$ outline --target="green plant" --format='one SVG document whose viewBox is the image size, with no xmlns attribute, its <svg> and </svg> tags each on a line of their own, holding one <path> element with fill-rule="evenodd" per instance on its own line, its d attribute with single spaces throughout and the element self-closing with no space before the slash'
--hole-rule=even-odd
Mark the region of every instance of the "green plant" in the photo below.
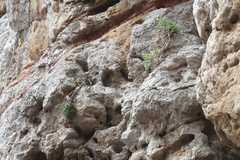
<svg viewBox="0 0 240 160">
<path fill-rule="evenodd" d="M 161 28 L 159 29 L 164 29 L 165 31 L 169 31 L 171 33 L 177 33 L 184 29 L 184 25 L 176 23 L 177 22 L 172 22 L 172 20 L 170 19 L 165 19 L 161 18 L 158 20 L 157 27 Z"/>
<path fill-rule="evenodd" d="M 76 79 L 75 83 L 77 86 L 81 86 L 82 82 L 83 81 L 77 80 Z"/>
<path fill-rule="evenodd" d="M 158 49 L 148 54 L 145 54 L 144 56 L 144 60 L 145 64 L 147 67 L 152 63 L 155 56 L 160 54 Z"/>
<path fill-rule="evenodd" d="M 63 102 L 60 107 L 61 107 L 62 113 L 63 111 L 63 116 L 68 119 L 72 119 L 74 116 L 77 110 L 73 103 L 67 102 Z"/>
</svg>

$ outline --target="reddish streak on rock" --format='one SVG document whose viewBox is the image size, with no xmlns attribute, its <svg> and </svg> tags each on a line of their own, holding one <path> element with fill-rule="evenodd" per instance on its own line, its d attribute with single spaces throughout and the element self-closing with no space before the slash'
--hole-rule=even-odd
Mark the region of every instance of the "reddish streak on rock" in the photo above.
<svg viewBox="0 0 240 160">
<path fill-rule="evenodd" d="M 96 39 L 100 37 L 111 30 L 128 21 L 137 16 L 146 14 L 152 11 L 160 8 L 164 8 L 174 6 L 178 4 L 183 3 L 188 1 L 190 0 L 167 0 L 169 1 L 163 0 L 153 0 L 144 4 L 139 4 L 135 6 L 129 10 L 122 14 L 120 18 L 117 18 L 113 20 L 111 20 L 111 23 L 106 23 L 103 27 L 96 30 L 94 30 L 90 32 L 86 32 L 76 43 L 78 43 L 78 45 L 86 43 Z M 96 6 L 96 7 L 89 11 L 88 12 L 80 13 L 74 16 L 72 19 L 65 22 L 59 31 L 58 34 L 66 28 L 66 26 L 67 26 L 74 21 L 76 21 L 80 20 L 86 16 L 93 15 L 97 14 L 97 10 L 102 6 Z M 55 40 L 53 41 L 54 43 L 57 37 L 57 36 L 56 36 Z"/>
</svg>

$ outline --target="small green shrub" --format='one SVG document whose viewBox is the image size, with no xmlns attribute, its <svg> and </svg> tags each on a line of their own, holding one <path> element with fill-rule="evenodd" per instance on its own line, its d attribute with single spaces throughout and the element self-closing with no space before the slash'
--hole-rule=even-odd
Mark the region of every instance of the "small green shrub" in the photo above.
<svg viewBox="0 0 240 160">
<path fill-rule="evenodd" d="M 171 33 L 177 33 L 184 29 L 184 26 L 181 24 L 175 23 L 177 22 L 172 22 L 172 20 L 170 19 L 165 19 L 161 18 L 158 20 L 157 27 L 160 27 L 158 28 L 162 29 L 166 31 L 169 31 Z"/>
<path fill-rule="evenodd" d="M 73 103 L 67 102 L 63 102 L 60 107 L 61 107 L 62 113 L 63 111 L 63 116 L 68 119 L 72 119 L 74 116 L 77 110 Z"/>
<path fill-rule="evenodd" d="M 158 50 L 158 49 L 148 54 L 145 54 L 144 56 L 144 60 L 145 64 L 147 67 L 152 63 L 155 56 L 160 54 Z"/>
<path fill-rule="evenodd" d="M 81 86 L 82 82 L 83 81 L 77 80 L 76 79 L 75 83 L 77 86 Z"/>
</svg>

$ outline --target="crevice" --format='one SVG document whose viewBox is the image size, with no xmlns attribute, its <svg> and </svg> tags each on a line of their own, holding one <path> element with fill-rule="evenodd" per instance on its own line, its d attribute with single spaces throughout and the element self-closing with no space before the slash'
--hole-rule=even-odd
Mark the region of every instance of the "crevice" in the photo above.
<svg viewBox="0 0 240 160">
<path fill-rule="evenodd" d="M 227 63 L 224 63 L 222 67 L 223 74 L 224 73 L 228 70 L 228 66 Z"/>
<path fill-rule="evenodd" d="M 179 87 L 174 89 L 173 91 L 182 90 L 184 90 L 195 86 L 195 84 L 190 84 L 188 85 Z"/>
<path fill-rule="evenodd" d="M 37 152 L 33 158 L 35 160 L 47 160 L 46 154 L 40 151 L 38 152 Z"/>
<path fill-rule="evenodd" d="M 80 127 L 76 126 L 75 125 L 74 130 L 79 134 L 77 135 L 82 135 L 82 131 Z"/>
<path fill-rule="evenodd" d="M 33 124 L 37 125 L 41 124 L 41 119 L 36 117 L 33 119 Z"/>
<path fill-rule="evenodd" d="M 230 22 L 233 24 L 235 24 L 239 21 L 239 17 L 238 14 L 233 14 L 230 18 Z"/>
<path fill-rule="evenodd" d="M 84 72 L 88 72 L 88 63 L 85 61 L 79 60 L 75 60 L 80 67 L 81 67 Z"/>
<path fill-rule="evenodd" d="M 126 81 L 130 81 L 128 78 L 128 74 L 129 72 L 127 66 L 123 67 L 120 71 L 121 75 L 125 78 Z"/>
<path fill-rule="evenodd" d="M 111 0 L 95 8 L 93 8 L 93 9 L 89 11 L 89 15 L 93 15 L 101 13 L 107 11 L 107 9 L 111 7 L 120 2 L 120 0 Z"/>
<path fill-rule="evenodd" d="M 148 144 L 146 143 L 145 143 L 141 145 L 141 148 L 147 148 Z"/>
<path fill-rule="evenodd" d="M 163 157 L 163 159 L 166 159 L 166 155 L 167 156 L 181 150 L 181 147 L 187 145 L 195 139 L 195 135 L 191 134 L 186 134 L 182 135 L 172 144 L 170 146 L 166 151 Z"/>
<path fill-rule="evenodd" d="M 92 139 L 93 135 L 94 135 L 95 131 L 92 132 L 88 134 L 85 134 L 83 135 L 85 139 L 89 140 Z"/>
<path fill-rule="evenodd" d="M 24 130 L 20 132 L 20 137 L 22 138 L 26 135 L 27 135 L 29 131 L 28 130 Z"/>
<path fill-rule="evenodd" d="M 87 149 L 87 150 L 89 154 L 90 159 L 91 158 L 95 158 L 93 152 L 89 149 Z"/>
<path fill-rule="evenodd" d="M 102 82 L 105 87 L 107 87 L 111 86 L 113 77 L 114 76 L 114 72 L 110 70 L 105 70 L 102 75 Z"/>
<path fill-rule="evenodd" d="M 92 140 L 96 143 L 98 143 L 98 139 L 96 138 L 92 138 Z"/>
<path fill-rule="evenodd" d="M 120 153 L 124 150 L 123 149 L 121 146 L 117 145 L 113 145 L 112 148 L 115 153 Z"/>
<path fill-rule="evenodd" d="M 120 104 L 116 109 L 115 112 L 117 114 L 121 114 L 121 110 L 122 108 Z"/>
<path fill-rule="evenodd" d="M 106 124 L 108 128 L 113 126 L 112 122 L 113 116 L 112 118 L 113 112 L 114 112 L 112 108 L 106 108 L 107 114 L 106 118 L 107 116 L 106 123 Z"/>
<path fill-rule="evenodd" d="M 159 137 L 162 138 L 167 134 L 165 130 L 163 131 L 160 133 L 159 132 Z"/>
<path fill-rule="evenodd" d="M 119 15 L 118 15 L 117 19 L 116 17 L 111 19 L 106 18 L 106 23 L 101 27 L 97 29 L 90 32 L 83 33 L 85 34 L 80 36 L 82 37 L 77 39 L 79 40 L 75 42 L 73 42 L 77 45 L 81 45 L 99 38 L 100 37 L 110 31 L 124 23 L 132 19 L 137 16 L 146 14 L 158 8 L 161 8 L 168 7 L 183 3 L 189 1 L 189 0 L 178 1 L 176 0 L 164 1 L 155 0 L 148 2 L 144 2 L 144 4 L 139 4 L 135 5 Z M 54 41 L 55 43 L 59 33 L 63 31 L 69 24 L 75 21 L 79 21 L 83 19 L 84 17 L 97 14 L 105 11 L 110 7 L 121 1 L 118 0 L 112 0 L 114 1 L 107 3 L 109 4 L 104 4 L 97 6 L 91 10 L 87 11 L 77 14 L 71 19 L 65 22 L 59 30 L 55 37 L 55 39 L 53 39 L 53 43 Z"/>
</svg>

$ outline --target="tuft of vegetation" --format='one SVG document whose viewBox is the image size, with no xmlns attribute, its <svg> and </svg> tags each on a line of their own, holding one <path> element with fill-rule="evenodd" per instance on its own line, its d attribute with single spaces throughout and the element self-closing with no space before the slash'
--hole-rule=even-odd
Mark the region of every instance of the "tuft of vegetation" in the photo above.
<svg viewBox="0 0 240 160">
<path fill-rule="evenodd" d="M 67 102 L 63 102 L 60 107 L 62 111 L 64 117 L 70 120 L 73 119 L 74 116 L 77 110 L 73 103 Z"/>
<path fill-rule="evenodd" d="M 75 83 L 77 86 L 81 86 L 82 82 L 83 81 L 77 80 L 76 79 Z"/>
<path fill-rule="evenodd" d="M 158 49 L 148 54 L 145 54 L 144 57 L 144 61 L 146 66 L 149 67 L 150 65 L 153 61 L 154 57 L 160 54 Z"/>
<path fill-rule="evenodd" d="M 157 27 L 160 27 L 158 28 L 162 29 L 171 33 L 177 33 L 184 29 L 184 25 L 176 23 L 177 22 L 174 22 L 170 19 L 165 19 L 161 18 L 158 20 Z"/>
</svg>

